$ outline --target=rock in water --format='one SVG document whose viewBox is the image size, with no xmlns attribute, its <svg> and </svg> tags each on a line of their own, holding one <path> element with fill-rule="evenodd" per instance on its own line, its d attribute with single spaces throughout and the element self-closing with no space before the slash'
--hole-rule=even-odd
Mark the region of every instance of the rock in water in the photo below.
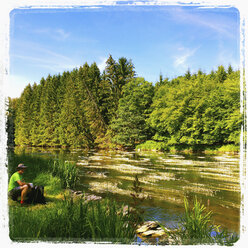
<svg viewBox="0 0 248 248">
<path fill-rule="evenodd" d="M 149 221 L 144 223 L 142 224 L 144 225 L 139 226 L 137 230 L 136 231 L 137 234 L 142 237 L 154 237 L 152 238 L 161 237 L 167 235 L 166 231 L 162 228 L 161 227 L 157 222 L 153 221 Z M 169 230 L 168 231 L 169 233 Z"/>
</svg>

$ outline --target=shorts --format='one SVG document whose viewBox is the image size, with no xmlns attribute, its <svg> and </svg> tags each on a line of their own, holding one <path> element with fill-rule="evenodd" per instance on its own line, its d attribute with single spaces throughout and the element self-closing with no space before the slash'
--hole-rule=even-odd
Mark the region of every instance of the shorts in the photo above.
<svg viewBox="0 0 248 248">
<path fill-rule="evenodd" d="M 19 187 L 16 187 L 8 192 L 8 195 L 12 200 L 17 201 L 17 199 L 20 195 L 21 197 L 21 186 L 17 186 Z"/>
</svg>

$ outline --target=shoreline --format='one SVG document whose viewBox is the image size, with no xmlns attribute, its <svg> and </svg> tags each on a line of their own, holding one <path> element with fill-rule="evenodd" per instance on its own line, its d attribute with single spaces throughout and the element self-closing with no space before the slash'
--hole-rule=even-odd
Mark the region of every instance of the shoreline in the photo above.
<svg viewBox="0 0 248 248">
<path fill-rule="evenodd" d="M 18 149 L 23 150 L 21 149 L 46 150 L 61 150 L 73 152 L 76 151 L 89 151 L 93 150 L 98 151 L 122 151 L 127 152 L 134 151 L 138 152 L 143 151 L 160 152 L 169 153 L 175 153 L 196 154 L 226 154 L 239 155 L 240 153 L 240 147 L 236 146 L 232 146 L 230 150 L 229 145 L 224 145 L 222 146 L 213 146 L 213 148 L 206 147 L 208 148 L 204 149 L 195 149 L 191 147 L 193 146 L 187 146 L 183 148 L 179 149 L 180 148 L 175 148 L 175 146 L 168 147 L 168 149 L 158 149 L 154 147 L 141 147 L 137 146 L 136 148 L 118 147 L 114 148 L 106 147 L 99 147 L 89 148 L 79 147 L 75 148 L 71 147 L 65 147 L 45 146 L 8 146 L 7 149 L 14 150 L 14 149 Z"/>
</svg>

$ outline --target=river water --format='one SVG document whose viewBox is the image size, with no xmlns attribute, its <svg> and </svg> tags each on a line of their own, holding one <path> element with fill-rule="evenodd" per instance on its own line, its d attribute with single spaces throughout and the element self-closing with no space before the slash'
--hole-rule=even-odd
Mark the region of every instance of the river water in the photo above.
<svg viewBox="0 0 248 248">
<path fill-rule="evenodd" d="M 217 155 L 172 153 L 154 152 L 141 152 L 135 151 L 131 152 L 115 151 L 89 151 L 75 150 L 62 156 L 67 160 L 75 161 L 79 169 L 79 183 L 76 189 L 114 199 L 125 204 L 132 204 L 133 200 L 131 196 L 133 184 L 136 174 L 142 188 L 142 193 L 145 199 L 141 204 L 145 212 L 145 216 L 146 220 L 156 219 L 169 227 L 176 227 L 178 221 L 184 210 L 184 196 L 192 203 L 195 195 L 199 201 L 205 205 L 207 210 L 212 210 L 214 223 L 222 226 L 233 232 L 239 233 L 240 215 L 240 200 L 239 155 L 231 155 L 223 154 Z"/>
</svg>

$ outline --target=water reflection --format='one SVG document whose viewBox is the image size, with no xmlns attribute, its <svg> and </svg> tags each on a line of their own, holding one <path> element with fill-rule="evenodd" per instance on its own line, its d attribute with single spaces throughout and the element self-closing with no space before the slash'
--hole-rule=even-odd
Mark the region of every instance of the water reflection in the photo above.
<svg viewBox="0 0 248 248">
<path fill-rule="evenodd" d="M 78 158 L 78 165 L 82 171 L 81 182 L 90 186 L 88 190 L 96 193 L 110 193 L 112 197 L 118 200 L 129 202 L 131 201 L 130 193 L 135 174 L 137 174 L 142 186 L 144 190 L 144 196 L 147 200 L 143 201 L 143 206 L 146 207 L 147 219 L 150 215 L 154 217 L 162 216 L 167 225 L 172 221 L 167 214 L 175 217 L 172 222 L 175 223 L 178 216 L 182 215 L 184 195 L 193 200 L 194 196 L 197 196 L 199 200 L 215 213 L 214 217 L 216 224 L 220 224 L 230 230 L 239 232 L 239 218 L 240 196 L 239 171 L 239 157 L 226 155 L 220 156 L 215 156 L 172 154 L 168 154 L 151 152 L 147 153 L 111 152 L 98 152 L 88 155 L 85 159 Z"/>
</svg>

